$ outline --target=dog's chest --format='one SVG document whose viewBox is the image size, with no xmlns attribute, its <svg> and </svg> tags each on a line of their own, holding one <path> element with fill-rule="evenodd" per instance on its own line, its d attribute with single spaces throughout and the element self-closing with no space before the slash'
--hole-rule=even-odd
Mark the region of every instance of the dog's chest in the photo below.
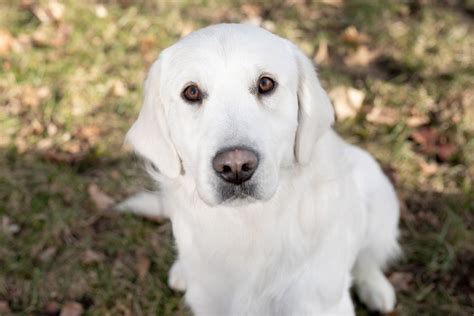
<svg viewBox="0 0 474 316">
<path fill-rule="evenodd" d="M 212 274 L 219 273 L 225 274 L 229 279 L 233 276 L 238 280 L 247 279 L 250 270 L 255 271 L 260 269 L 264 272 L 270 266 L 283 270 L 292 268 L 293 264 L 300 264 L 314 252 L 320 241 L 320 236 L 327 227 L 327 218 L 326 206 L 333 197 L 324 190 L 315 190 L 311 195 L 294 194 L 290 192 L 279 195 L 283 198 L 259 204 L 247 209 L 213 208 L 199 207 L 187 204 L 187 200 L 183 198 L 173 200 L 175 211 L 172 216 L 173 230 L 177 243 L 180 256 L 194 266 L 201 266 L 202 270 L 209 270 Z"/>
</svg>

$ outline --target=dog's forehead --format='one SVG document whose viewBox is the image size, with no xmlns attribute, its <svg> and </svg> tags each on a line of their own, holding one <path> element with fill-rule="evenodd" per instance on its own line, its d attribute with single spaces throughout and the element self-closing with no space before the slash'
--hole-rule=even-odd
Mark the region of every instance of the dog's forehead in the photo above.
<svg viewBox="0 0 474 316">
<path fill-rule="evenodd" d="M 251 66 L 254 64 L 266 66 L 279 66 L 283 63 L 287 63 L 292 53 L 287 41 L 261 28 L 249 25 L 235 24 L 219 24 L 199 30 L 188 35 L 166 50 L 169 60 L 169 64 L 176 66 L 188 64 L 194 64 L 199 63 L 206 64 L 206 67 L 211 67 L 220 63 L 230 63 L 235 62 L 240 65 L 245 64 Z"/>
</svg>

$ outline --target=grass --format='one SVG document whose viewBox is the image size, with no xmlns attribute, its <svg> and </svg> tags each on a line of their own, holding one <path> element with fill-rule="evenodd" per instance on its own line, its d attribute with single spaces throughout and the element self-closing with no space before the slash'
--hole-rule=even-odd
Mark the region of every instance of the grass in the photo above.
<svg viewBox="0 0 474 316">
<path fill-rule="evenodd" d="M 135 161 L 121 147 L 124 134 L 136 116 L 141 102 L 141 84 L 147 67 L 160 51 L 191 30 L 216 22 L 253 20 L 296 42 L 311 56 L 316 56 L 327 42 L 328 55 L 318 58 L 320 76 L 327 91 L 342 84 L 365 92 L 365 100 L 357 116 L 336 123 L 336 127 L 347 140 L 366 148 L 375 155 L 393 178 L 402 201 L 401 238 L 405 256 L 389 273 L 398 290 L 398 314 L 403 315 L 472 315 L 474 311 L 474 189 L 474 82 L 472 1 L 317 1 L 313 3 L 301 1 L 256 1 L 250 4 L 220 0 L 171 2 L 113 0 L 107 1 L 64 1 L 64 13 L 48 12 L 51 1 L 8 1 L 0 3 L 0 29 L 12 35 L 3 54 L 0 48 L 0 315 L 8 309 L 14 314 L 58 314 L 65 302 L 79 302 L 87 315 L 188 315 L 180 294 L 172 292 L 166 285 L 167 273 L 174 256 L 170 224 L 153 222 L 127 215 L 119 215 L 106 210 L 89 191 L 94 183 L 102 193 L 116 201 L 150 184 Z M 367 119 L 375 106 L 389 111 L 390 123 Z M 375 55 L 352 64 L 347 58 L 357 53 L 362 45 Z M 363 37 L 349 38 L 343 35 L 352 25 Z M 369 314 L 362 306 L 358 306 L 358 315 Z"/>
</svg>

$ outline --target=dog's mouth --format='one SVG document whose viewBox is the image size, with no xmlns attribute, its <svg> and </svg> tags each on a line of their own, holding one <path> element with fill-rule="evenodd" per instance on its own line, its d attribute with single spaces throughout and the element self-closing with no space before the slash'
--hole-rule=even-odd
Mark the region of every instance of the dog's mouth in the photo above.
<svg viewBox="0 0 474 316">
<path fill-rule="evenodd" d="M 218 190 L 219 190 L 220 197 L 221 203 L 228 203 L 239 200 L 241 201 L 246 200 L 250 201 L 255 200 L 259 200 L 256 191 L 256 185 L 252 183 L 244 182 L 244 183 L 237 185 L 230 184 L 226 183 L 221 184 Z"/>
</svg>

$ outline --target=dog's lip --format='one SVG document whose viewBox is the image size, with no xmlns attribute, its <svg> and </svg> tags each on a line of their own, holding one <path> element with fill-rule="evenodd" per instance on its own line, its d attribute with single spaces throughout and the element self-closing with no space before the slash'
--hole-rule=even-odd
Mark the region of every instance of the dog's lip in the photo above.
<svg viewBox="0 0 474 316">
<path fill-rule="evenodd" d="M 233 196 L 221 201 L 219 204 L 224 205 L 231 205 L 234 203 L 241 203 L 250 204 L 258 201 L 260 200 L 254 197 L 255 196 L 247 195 L 235 195 L 237 196 Z"/>
<path fill-rule="evenodd" d="M 249 199 L 258 200 L 256 193 L 256 184 L 250 181 L 251 182 L 245 182 L 241 184 L 237 185 L 225 183 L 221 183 L 217 190 L 220 194 L 221 203 L 224 202 L 229 202 L 238 200 L 242 200 Z"/>
</svg>

